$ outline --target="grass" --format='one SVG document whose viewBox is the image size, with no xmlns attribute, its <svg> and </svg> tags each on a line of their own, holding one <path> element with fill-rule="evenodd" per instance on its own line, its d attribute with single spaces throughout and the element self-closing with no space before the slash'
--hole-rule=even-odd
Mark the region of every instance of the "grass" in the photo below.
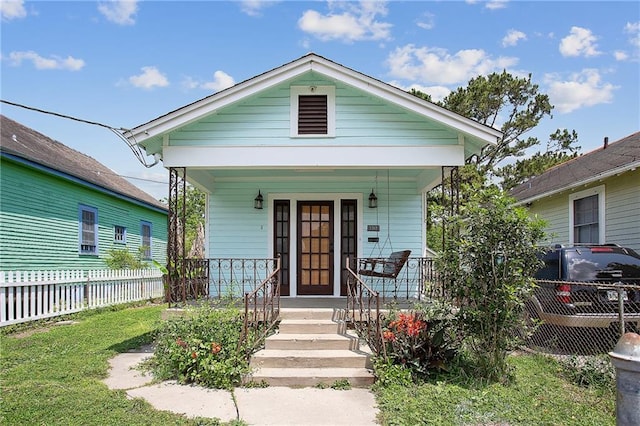
<svg viewBox="0 0 640 426">
<path fill-rule="evenodd" d="M 188 419 L 183 416 L 156 410 L 142 399 L 128 399 L 125 391 L 111 391 L 100 381 L 107 376 L 108 360 L 117 354 L 150 342 L 152 331 L 157 328 L 164 305 L 158 305 L 97 312 L 76 316 L 72 325 L 43 327 L 36 329 L 21 329 L 20 333 L 0 335 L 0 386 L 1 390 L 0 424 L 9 426 L 30 424 L 49 425 L 210 425 L 222 424 L 216 419 Z M 510 356 L 509 362 L 514 367 L 515 379 L 511 385 L 494 384 L 482 386 L 472 382 L 456 384 L 450 380 L 405 386 L 380 386 L 375 389 L 382 425 L 615 425 L 615 394 L 598 387 L 586 388 L 577 386 L 566 376 L 561 365 L 555 361 L 535 355 Z M 244 425 L 241 420 L 230 425 Z"/>
<path fill-rule="evenodd" d="M 25 425 L 29 424 L 50 425 L 175 425 L 221 424 L 215 419 L 188 419 L 183 416 L 155 410 L 151 405 L 140 399 L 128 399 L 125 392 L 109 390 L 100 380 L 107 376 L 109 359 L 119 353 L 138 347 L 151 341 L 151 332 L 157 327 L 162 311 L 167 305 L 109 310 L 75 316 L 73 325 L 53 326 L 0 336 L 0 386 L 2 390 L 2 403 L 0 407 L 0 425 Z"/>
<path fill-rule="evenodd" d="M 600 426 L 615 425 L 615 393 L 609 388 L 594 387 L 586 388 L 575 385 L 566 377 L 562 366 L 555 361 L 539 355 L 512 355 L 508 361 L 514 368 L 515 379 L 510 385 L 494 384 L 483 386 L 476 383 L 456 383 L 440 381 L 410 386 L 393 385 L 376 388 L 376 396 L 380 411 L 380 422 L 385 425 L 569 425 L 595 425 Z"/>
</svg>

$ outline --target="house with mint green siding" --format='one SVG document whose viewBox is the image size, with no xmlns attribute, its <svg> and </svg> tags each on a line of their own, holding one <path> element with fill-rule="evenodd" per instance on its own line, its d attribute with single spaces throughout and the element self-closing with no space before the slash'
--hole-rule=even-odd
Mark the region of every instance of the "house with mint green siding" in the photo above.
<svg viewBox="0 0 640 426">
<path fill-rule="evenodd" d="M 105 259 L 111 249 L 125 249 L 136 256 L 140 253 L 145 261 L 157 260 L 163 264 L 166 258 L 167 224 L 167 207 L 152 197 L 92 158 L 2 115 L 1 119 L 0 174 L 0 271 L 75 270 L 106 269 Z"/>
<path fill-rule="evenodd" d="M 637 132 L 610 144 L 607 137 L 601 147 L 552 168 L 513 189 L 511 193 L 519 205 L 527 206 L 531 214 L 535 214 L 546 221 L 547 245 L 561 244 L 565 245 L 586 244 L 617 244 L 640 252 L 640 132 Z"/>
<path fill-rule="evenodd" d="M 183 178 L 206 193 L 205 252 L 210 261 L 211 295 L 221 290 L 213 282 L 213 276 L 224 273 L 224 268 L 214 269 L 222 260 L 280 259 L 281 295 L 293 297 L 325 296 L 338 297 L 346 295 L 345 272 L 347 259 L 386 257 L 393 252 L 411 250 L 411 257 L 420 258 L 427 254 L 426 231 L 426 193 L 441 183 L 444 173 L 496 141 L 502 135 L 499 131 L 461 116 L 395 87 L 318 55 L 311 53 L 135 127 L 126 134 L 130 141 L 143 147 L 147 154 L 156 156 L 178 181 Z M 244 279 L 232 279 L 241 286 Z"/>
</svg>

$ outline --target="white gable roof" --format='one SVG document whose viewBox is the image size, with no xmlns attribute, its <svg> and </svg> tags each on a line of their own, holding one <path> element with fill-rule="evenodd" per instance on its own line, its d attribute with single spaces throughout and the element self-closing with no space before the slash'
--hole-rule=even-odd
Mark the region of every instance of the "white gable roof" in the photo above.
<svg viewBox="0 0 640 426">
<path fill-rule="evenodd" d="M 502 134 L 498 130 L 462 116 L 381 81 L 358 72 L 313 53 L 310 53 L 296 60 L 271 70 L 159 117 L 136 127 L 125 134 L 132 142 L 141 144 L 150 139 L 156 139 L 161 136 L 247 97 L 308 72 L 312 71 L 376 96 L 440 123 L 479 141 L 483 145 L 495 143 Z"/>
</svg>

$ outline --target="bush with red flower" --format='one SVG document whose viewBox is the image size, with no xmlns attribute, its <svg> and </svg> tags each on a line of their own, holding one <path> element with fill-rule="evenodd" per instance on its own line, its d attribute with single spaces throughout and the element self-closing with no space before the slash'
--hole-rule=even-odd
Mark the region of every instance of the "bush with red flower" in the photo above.
<svg viewBox="0 0 640 426">
<path fill-rule="evenodd" d="M 446 370 L 448 363 L 455 355 L 457 351 L 457 335 L 451 315 L 447 315 L 441 308 L 435 311 L 431 307 L 417 306 L 414 310 L 403 312 L 392 312 L 382 323 L 382 336 L 381 355 L 388 364 L 400 365 L 410 370 L 414 377 L 424 377 L 433 371 Z"/>
<path fill-rule="evenodd" d="M 156 346 L 154 354 L 149 364 L 155 377 L 161 380 L 174 379 L 181 383 L 195 383 L 212 388 L 230 389 L 240 383 L 243 377 L 249 370 L 245 347 L 239 343 L 243 325 L 242 314 L 238 309 L 226 308 L 198 307 L 194 309 L 184 316 L 166 321 L 156 333 Z"/>
</svg>

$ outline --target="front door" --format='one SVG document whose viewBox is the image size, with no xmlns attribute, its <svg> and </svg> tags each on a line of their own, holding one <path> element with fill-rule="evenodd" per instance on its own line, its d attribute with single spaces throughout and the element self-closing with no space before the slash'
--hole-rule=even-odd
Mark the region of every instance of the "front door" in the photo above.
<svg viewBox="0 0 640 426">
<path fill-rule="evenodd" d="M 297 207 L 298 236 L 297 241 L 297 269 L 298 273 L 297 282 L 297 294 L 302 295 L 333 295 L 333 253 L 334 249 L 333 232 L 333 201 L 299 201 Z"/>
</svg>

